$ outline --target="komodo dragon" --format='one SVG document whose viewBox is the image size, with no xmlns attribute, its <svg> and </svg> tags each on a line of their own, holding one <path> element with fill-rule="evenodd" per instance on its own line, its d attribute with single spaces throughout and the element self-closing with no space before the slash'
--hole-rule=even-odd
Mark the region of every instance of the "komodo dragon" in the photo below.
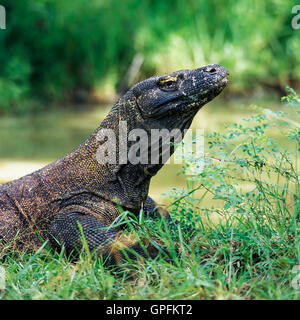
<svg viewBox="0 0 300 320">
<path fill-rule="evenodd" d="M 0 250 L 13 243 L 15 248 L 29 247 L 34 249 L 41 244 L 41 240 L 48 240 L 52 247 L 64 246 L 67 253 L 74 252 L 82 247 L 82 233 L 90 249 L 99 249 L 100 254 L 111 257 L 111 262 L 116 263 L 123 258 L 124 248 L 132 248 L 139 254 L 143 255 L 141 245 L 131 242 L 119 228 L 108 228 L 120 214 L 120 208 L 138 214 L 142 208 L 148 213 L 155 208 L 155 203 L 148 195 L 150 180 L 164 164 L 162 160 L 162 140 L 159 150 L 159 162 L 131 163 L 117 156 L 116 163 L 106 163 L 99 160 L 99 150 L 107 144 L 104 156 L 108 156 L 113 150 L 119 151 L 120 130 L 120 121 L 126 121 L 128 133 L 134 129 L 143 129 L 150 137 L 151 129 L 166 129 L 170 131 L 177 128 L 181 132 L 190 127 L 192 120 L 200 108 L 219 94 L 228 82 L 228 71 L 223 67 L 215 64 L 191 70 L 181 70 L 168 75 L 156 76 L 140 82 L 131 88 L 125 95 L 120 98 L 96 131 L 82 144 L 64 157 L 33 173 L 0 186 Z M 115 141 L 108 140 L 108 136 L 103 135 L 104 129 L 111 129 L 116 135 Z M 136 141 L 129 141 L 124 150 L 127 154 Z M 169 144 L 171 155 L 174 151 L 174 147 Z M 151 152 L 150 142 L 145 147 Z M 126 146 L 122 141 L 120 148 Z"/>
</svg>

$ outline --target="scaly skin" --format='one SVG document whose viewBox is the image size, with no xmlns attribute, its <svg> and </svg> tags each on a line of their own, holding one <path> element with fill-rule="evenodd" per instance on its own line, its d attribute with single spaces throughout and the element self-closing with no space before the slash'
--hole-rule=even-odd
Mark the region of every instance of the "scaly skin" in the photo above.
<svg viewBox="0 0 300 320">
<path fill-rule="evenodd" d="M 163 163 L 153 164 L 133 164 L 129 163 L 121 164 L 117 155 L 116 164 L 100 164 L 96 157 L 100 146 L 108 143 L 108 149 L 115 147 L 107 142 L 101 134 L 103 129 L 112 129 L 116 134 L 117 139 L 116 143 L 118 152 L 119 140 L 119 121 L 126 121 L 128 132 L 133 129 L 142 129 L 150 135 L 150 129 L 166 129 L 171 130 L 177 128 L 181 130 L 188 129 L 197 111 L 221 92 L 228 82 L 228 73 L 226 69 L 218 65 L 211 65 L 203 68 L 178 71 L 168 75 L 152 77 L 137 84 L 122 97 L 117 102 L 100 126 L 84 143 L 61 159 L 33 173 L 19 179 L 0 186 L 0 239 L 3 243 L 14 244 L 15 248 L 22 247 L 35 248 L 41 244 L 40 238 L 49 239 L 53 246 L 56 246 L 53 236 L 71 252 L 75 247 L 80 248 L 77 221 L 81 223 L 88 244 L 92 249 L 99 248 L 102 253 L 112 251 L 112 244 L 118 242 L 126 246 L 133 247 L 138 251 L 137 245 L 132 245 L 116 230 L 105 231 L 103 227 L 111 225 L 119 214 L 119 205 L 137 214 L 143 206 L 147 210 L 153 209 L 154 205 L 148 195 L 150 180 L 163 165 Z M 135 142 L 131 141 L 127 146 L 127 153 Z M 120 260 L 120 253 L 115 254 L 115 260 Z"/>
</svg>

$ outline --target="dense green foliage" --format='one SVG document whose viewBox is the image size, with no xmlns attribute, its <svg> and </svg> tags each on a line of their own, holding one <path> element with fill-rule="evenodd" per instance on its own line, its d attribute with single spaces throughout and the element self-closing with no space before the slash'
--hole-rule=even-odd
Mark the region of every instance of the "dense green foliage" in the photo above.
<svg viewBox="0 0 300 320">
<path fill-rule="evenodd" d="M 177 200 L 191 201 L 190 205 L 195 213 L 197 207 L 202 214 L 195 214 L 200 220 L 203 213 L 207 214 L 216 213 L 222 216 L 238 215 L 242 220 L 245 215 L 251 214 L 258 225 L 272 229 L 274 223 L 286 231 L 286 239 L 290 237 L 288 233 L 295 221 L 299 221 L 300 205 L 299 159 L 300 145 L 300 98 L 293 89 L 286 87 L 289 94 L 281 99 L 288 102 L 284 111 L 274 111 L 256 106 L 257 114 L 245 119 L 240 123 L 234 123 L 227 126 L 224 132 L 213 132 L 205 134 L 208 150 L 204 157 L 204 171 L 197 173 L 197 163 L 203 161 L 192 154 L 186 159 L 182 172 L 188 174 L 191 167 L 195 166 L 196 174 L 188 176 L 188 190 L 173 189 L 170 193 L 178 204 L 182 205 L 181 212 L 184 212 L 184 208 L 189 207 L 188 203 Z M 200 204 L 205 202 L 207 195 L 211 195 L 214 200 L 219 200 L 218 204 L 219 208 L 206 209 Z M 198 201 L 193 198 L 193 193 L 200 189 L 204 190 Z M 191 220 L 183 217 L 185 221 Z"/>
<path fill-rule="evenodd" d="M 283 98 L 288 104 L 283 112 L 275 112 L 265 108 L 258 108 L 258 114 L 242 122 L 229 125 L 224 133 L 212 132 L 206 135 L 209 147 L 206 152 L 204 170 L 188 178 L 187 189 L 173 189 L 169 193 L 173 203 L 170 208 L 171 214 L 181 222 L 177 225 L 170 225 L 162 218 L 150 219 L 142 212 L 137 217 L 129 212 L 125 211 L 114 225 L 128 224 L 129 230 L 142 240 L 151 239 L 152 243 L 163 245 L 172 258 L 171 262 L 162 255 L 154 260 L 132 261 L 115 268 L 105 266 L 101 258 L 97 258 L 85 247 L 78 262 L 72 263 L 63 257 L 63 251 L 54 253 L 49 250 L 46 243 L 34 254 L 15 252 L 2 253 L 2 265 L 6 270 L 6 289 L 0 292 L 0 298 L 7 299 L 300 299 L 300 292 L 294 284 L 298 276 L 295 266 L 300 265 L 300 207 L 299 158 L 300 126 L 299 122 L 300 104 L 299 96 L 292 89 L 288 88 L 289 95 Z M 198 162 L 193 157 L 186 159 L 183 171 Z M 280 134 L 277 140 L 272 137 L 273 130 L 279 130 Z M 211 202 L 205 200 L 210 194 L 213 198 Z M 280 138 L 284 138 L 284 143 L 279 143 Z"/>
<path fill-rule="evenodd" d="M 0 3 L 5 6 L 7 13 L 7 30 L 0 30 L 0 57 L 1 61 L 0 80 L 0 112 L 22 112 L 38 109 L 40 104 L 32 102 L 42 100 L 48 102 L 68 99 L 75 96 L 79 91 L 89 92 L 97 88 L 105 88 L 116 89 L 137 54 L 143 57 L 141 69 L 135 80 L 157 73 L 171 72 L 177 69 L 191 68 L 211 63 L 219 63 L 225 65 L 231 72 L 231 90 L 246 90 L 257 88 L 261 85 L 276 86 L 284 81 L 296 82 L 300 71 L 300 57 L 298 53 L 300 48 L 299 32 L 291 28 L 291 9 L 294 4 L 291 0 L 282 1 L 276 0 L 205 1 L 189 0 L 140 1 L 136 0 L 78 0 L 74 1 L 42 0 L 12 1 L 4 0 Z"/>
</svg>

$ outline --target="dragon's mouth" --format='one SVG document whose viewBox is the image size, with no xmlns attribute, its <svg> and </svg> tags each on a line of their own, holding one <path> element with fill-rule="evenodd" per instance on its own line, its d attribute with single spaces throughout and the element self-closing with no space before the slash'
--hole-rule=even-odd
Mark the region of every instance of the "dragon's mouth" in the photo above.
<svg viewBox="0 0 300 320">
<path fill-rule="evenodd" d="M 227 73 L 220 79 L 214 83 L 212 83 L 208 86 L 202 89 L 198 92 L 192 95 L 188 96 L 189 104 L 188 102 L 187 107 L 200 107 L 204 104 L 210 101 L 219 94 L 221 93 L 226 86 L 228 82 L 229 78 L 228 73 Z"/>
<path fill-rule="evenodd" d="M 218 82 L 214 85 L 206 89 L 202 89 L 202 90 L 192 95 L 188 96 L 182 96 L 174 99 L 166 103 L 161 105 L 157 108 L 157 112 L 152 113 L 149 117 L 161 118 L 179 112 L 183 113 L 191 111 L 197 110 L 217 96 L 219 94 L 220 94 L 225 87 L 228 81 L 228 77 L 224 77 Z"/>
<path fill-rule="evenodd" d="M 226 75 L 217 82 L 209 87 L 202 89 L 198 92 L 194 94 L 187 97 L 186 96 L 186 101 L 181 104 L 182 111 L 193 110 L 197 110 L 220 94 L 226 86 L 228 82 L 228 75 Z"/>
</svg>

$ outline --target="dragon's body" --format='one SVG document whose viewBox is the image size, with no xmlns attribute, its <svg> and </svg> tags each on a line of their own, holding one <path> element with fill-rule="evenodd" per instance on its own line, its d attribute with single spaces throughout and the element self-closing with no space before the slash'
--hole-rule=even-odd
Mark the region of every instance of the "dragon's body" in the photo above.
<svg viewBox="0 0 300 320">
<path fill-rule="evenodd" d="M 54 246 L 53 237 L 66 247 L 67 252 L 80 247 L 80 234 L 79 222 L 87 242 L 90 248 L 101 248 L 100 252 L 108 252 L 111 248 L 111 244 L 118 240 L 124 244 L 130 246 L 122 235 L 115 229 L 104 230 L 106 226 L 110 226 L 120 213 L 120 206 L 137 214 L 143 206 L 146 211 L 152 210 L 156 205 L 148 196 L 150 179 L 163 166 L 164 160 L 157 163 L 151 163 L 151 159 L 142 163 L 132 163 L 119 158 L 119 147 L 124 148 L 125 155 L 129 155 L 130 149 L 137 142 L 127 140 L 127 145 L 119 140 L 124 138 L 120 128 L 120 121 L 127 124 L 127 133 L 137 128 L 150 135 L 152 129 L 178 129 L 182 132 L 189 127 L 199 108 L 219 94 L 228 82 L 228 71 L 219 65 L 212 65 L 203 68 L 179 71 L 169 75 L 153 77 L 137 84 L 122 97 L 118 101 L 99 127 L 84 143 L 61 159 L 31 174 L 0 186 L 0 246 L 11 243 L 18 247 L 26 246 L 30 247 L 40 245 L 41 239 L 49 239 Z M 106 155 L 113 150 L 116 156 L 116 163 L 102 163 L 98 153 L 102 146 L 106 151 Z M 115 133 L 116 140 L 107 140 L 105 128 Z M 151 155 L 151 140 L 145 144 Z"/>
</svg>

